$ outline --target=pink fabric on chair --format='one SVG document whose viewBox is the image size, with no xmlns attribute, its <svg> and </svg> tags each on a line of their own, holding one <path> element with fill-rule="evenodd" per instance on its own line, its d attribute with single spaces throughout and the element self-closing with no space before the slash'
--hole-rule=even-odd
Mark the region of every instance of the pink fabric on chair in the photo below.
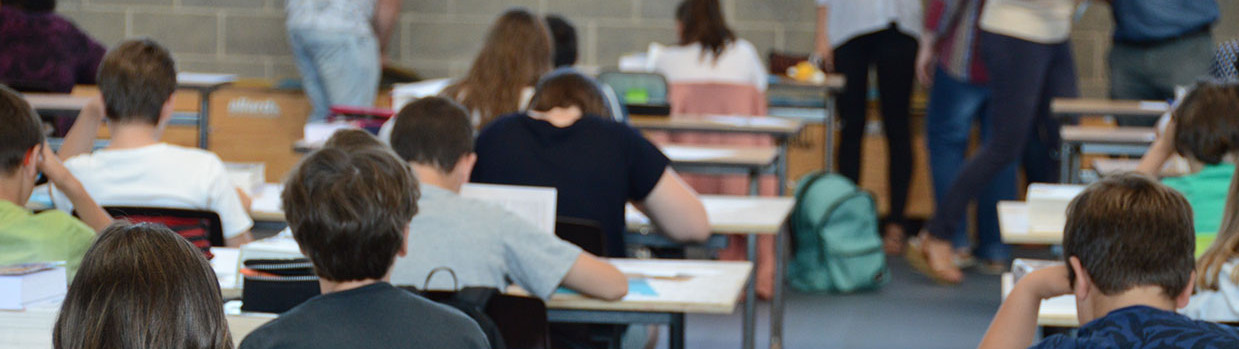
<svg viewBox="0 0 1239 349">
<path fill-rule="evenodd" d="M 707 115 L 763 116 L 767 114 L 767 101 L 764 93 L 751 85 L 719 83 L 671 83 L 668 95 L 672 118 L 700 118 Z M 773 146 L 775 141 L 770 136 L 724 133 L 678 132 L 667 135 L 657 135 L 650 138 L 656 142 L 665 143 L 667 139 L 674 144 L 711 145 L 736 145 Z M 700 194 L 750 195 L 748 175 L 713 175 L 681 174 L 685 181 Z M 768 300 L 773 294 L 774 266 L 774 238 L 770 236 L 761 236 L 758 242 L 758 258 L 756 268 L 756 285 L 758 296 Z M 719 252 L 719 258 L 726 260 L 746 260 L 745 237 L 732 235 L 728 248 Z M 759 193 L 763 196 L 777 196 L 777 178 L 772 175 L 763 175 L 759 181 Z"/>
</svg>

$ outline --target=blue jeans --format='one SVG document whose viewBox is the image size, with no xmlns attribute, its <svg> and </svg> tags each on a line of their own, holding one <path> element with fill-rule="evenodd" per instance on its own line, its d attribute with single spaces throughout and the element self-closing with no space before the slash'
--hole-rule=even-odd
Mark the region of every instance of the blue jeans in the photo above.
<svg viewBox="0 0 1239 349">
<path fill-rule="evenodd" d="M 289 37 L 296 64 L 302 76 L 303 88 L 310 100 L 313 107 L 308 122 L 324 122 L 332 105 L 365 106 L 373 106 L 376 97 L 381 72 L 379 46 L 374 36 L 352 33 L 306 29 L 288 28 Z"/>
<path fill-rule="evenodd" d="M 927 138 L 935 200 L 940 203 L 963 164 L 974 122 L 979 124 L 982 142 L 988 140 L 990 135 L 990 116 L 987 109 L 991 94 L 988 88 L 958 80 L 939 68 L 935 73 L 927 113 Z M 1016 164 L 1012 163 L 995 175 L 989 185 L 977 198 L 977 244 L 973 253 L 977 258 L 999 261 L 1010 259 L 1010 248 L 1001 241 L 996 207 L 997 201 L 1014 199 L 1016 195 Z M 972 246 L 967 235 L 967 224 L 959 224 L 953 235 L 952 243 L 957 249 Z"/>
</svg>

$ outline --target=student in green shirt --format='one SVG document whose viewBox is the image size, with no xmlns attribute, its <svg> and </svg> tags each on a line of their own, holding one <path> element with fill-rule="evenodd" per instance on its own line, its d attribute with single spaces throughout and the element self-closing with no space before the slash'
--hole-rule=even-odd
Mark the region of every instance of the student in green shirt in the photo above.
<svg viewBox="0 0 1239 349">
<path fill-rule="evenodd" d="M 85 191 L 81 184 L 64 166 L 44 141 L 40 122 L 25 100 L 7 86 L 0 85 L 0 133 L 0 265 L 31 262 L 66 261 L 70 280 L 74 275 L 83 256 L 91 244 L 97 232 L 107 227 L 113 220 Z M 24 207 L 41 172 L 57 187 L 64 189 L 78 209 L 81 221 L 61 211 L 51 210 L 36 214 Z M 101 102 L 92 102 L 89 107 L 101 108 Z"/>
</svg>

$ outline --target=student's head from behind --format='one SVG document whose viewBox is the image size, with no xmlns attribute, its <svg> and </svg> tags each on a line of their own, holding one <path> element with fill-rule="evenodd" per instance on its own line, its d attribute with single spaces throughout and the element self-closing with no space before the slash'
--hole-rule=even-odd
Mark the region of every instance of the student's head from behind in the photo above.
<svg viewBox="0 0 1239 349">
<path fill-rule="evenodd" d="M 553 49 L 550 35 L 542 19 L 523 7 L 506 10 L 490 27 L 483 46 L 475 58 L 469 71 L 464 78 L 444 90 L 444 95 L 458 100 L 468 109 L 481 115 L 479 128 L 501 114 L 519 111 L 522 89 L 533 85 L 541 75 L 551 70 Z"/>
<path fill-rule="evenodd" d="M 718 0 L 683 0 L 677 8 L 676 13 L 677 25 L 679 30 L 681 46 L 696 43 L 701 44 L 704 51 L 712 54 L 715 59 L 721 54 L 728 44 L 737 39 L 734 33 L 726 24 L 721 7 Z"/>
<path fill-rule="evenodd" d="M 566 109 L 574 107 L 579 108 L 584 115 L 592 115 L 607 118 L 611 116 L 598 82 L 591 78 L 571 68 L 560 68 L 542 77 L 537 84 L 535 93 L 531 100 L 529 109 L 536 112 L 547 112 L 559 107 Z"/>
<path fill-rule="evenodd" d="M 103 348 L 207 348 L 217 349 L 233 347 L 223 309 L 219 285 L 214 271 L 198 249 L 183 238 L 164 226 L 146 223 L 134 224 L 119 222 L 104 230 L 83 257 L 80 268 L 68 290 L 54 329 L 53 342 L 56 349 Z"/>
<path fill-rule="evenodd" d="M 1190 293 L 1194 264 L 1195 237 L 1192 211 L 1186 199 L 1176 191 L 1149 178 L 1138 174 L 1123 174 L 1105 178 L 1090 186 L 1072 201 L 1068 208 L 1063 244 L 1064 256 L 1069 265 L 1069 277 L 1078 298 L 1082 292 L 1101 292 L 1100 296 L 1116 296 L 1138 287 L 1157 287 L 1159 295 L 1169 300 L 1182 301 L 1178 306 L 1184 306 Z"/>
<path fill-rule="evenodd" d="M 1239 83 L 1202 82 L 1197 84 L 1178 106 L 1173 113 L 1176 124 L 1175 131 L 1175 147 L 1180 154 L 1191 157 L 1208 164 L 1216 164 L 1224 160 L 1224 157 L 1239 147 Z"/>
<path fill-rule="evenodd" d="M 172 57 L 168 50 L 155 41 L 148 39 L 136 39 L 123 42 L 110 50 L 103 58 L 98 71 L 98 86 L 103 98 L 108 119 L 115 124 L 125 124 L 130 123 L 156 125 L 171 115 L 171 97 L 176 88 L 176 68 Z"/>
<path fill-rule="evenodd" d="M 377 149 L 385 149 L 386 147 L 375 137 L 366 131 L 359 129 L 343 129 L 335 132 L 323 145 L 324 148 L 336 148 L 348 150 L 355 150 L 372 148 Z"/>
<path fill-rule="evenodd" d="M 397 115 L 391 138 L 391 146 L 402 159 L 416 166 L 427 166 L 433 168 L 440 174 L 452 177 L 459 184 L 466 182 L 476 160 L 474 152 L 473 131 L 464 108 L 450 99 L 439 97 L 425 97 L 403 107 Z"/>
<path fill-rule="evenodd" d="M 574 66 L 578 58 L 578 41 L 575 28 L 568 20 L 559 15 L 547 15 L 545 19 L 548 28 L 552 36 L 554 49 L 553 66 L 557 68 Z"/>
<path fill-rule="evenodd" d="M 41 146 L 44 140 L 40 121 L 27 102 L 13 90 L 0 84 L 0 134 L 0 180 L 5 181 L 4 186 L 12 185 L 19 188 L 18 194 L 22 199 L 28 197 L 36 179 L 38 172 L 37 168 L 41 153 Z"/>
<path fill-rule="evenodd" d="M 408 223 L 417 212 L 418 184 L 407 165 L 389 151 L 375 148 L 349 149 L 326 147 L 306 156 L 288 176 L 282 196 L 282 202 L 288 224 L 302 251 L 313 264 L 317 275 L 322 279 L 331 282 L 382 280 L 387 276 L 396 256 L 404 254 Z"/>
</svg>

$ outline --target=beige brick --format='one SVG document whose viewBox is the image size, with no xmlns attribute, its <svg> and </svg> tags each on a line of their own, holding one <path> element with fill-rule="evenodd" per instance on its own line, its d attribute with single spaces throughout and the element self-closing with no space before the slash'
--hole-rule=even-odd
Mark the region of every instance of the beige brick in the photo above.
<svg viewBox="0 0 1239 349">
<path fill-rule="evenodd" d="M 1109 32 L 1113 26 L 1113 19 L 1110 7 L 1102 2 L 1099 1 L 1089 2 L 1090 5 L 1084 15 L 1079 21 L 1075 22 L 1074 27 L 1077 30 L 1096 30 Z"/>
<path fill-rule="evenodd" d="M 89 0 L 88 4 L 95 5 L 152 5 L 171 6 L 174 4 L 174 0 Z"/>
<path fill-rule="evenodd" d="M 477 14 L 497 16 L 505 10 L 512 7 L 524 7 L 533 11 L 538 11 L 539 0 L 455 0 L 455 12 L 461 14 Z"/>
<path fill-rule="evenodd" d="M 442 60 L 464 59 L 469 61 L 478 50 L 483 41 L 488 25 L 476 23 L 458 22 L 411 22 L 406 24 L 401 43 L 403 51 L 401 58 L 407 60 L 418 61 L 423 59 Z"/>
<path fill-rule="evenodd" d="M 640 12 L 640 16 L 644 18 L 661 19 L 673 19 L 675 15 L 675 11 L 679 3 L 678 1 L 668 0 L 639 0 Z"/>
<path fill-rule="evenodd" d="M 729 21 L 760 21 L 783 22 L 813 22 L 816 17 L 816 7 L 814 2 L 801 0 L 776 0 L 772 1 L 750 0 L 737 0 L 727 19 Z"/>
<path fill-rule="evenodd" d="M 280 15 L 230 15 L 225 18 L 225 36 L 224 49 L 226 54 L 277 55 L 291 55 L 287 34 L 284 23 L 284 17 Z"/>
<path fill-rule="evenodd" d="M 257 0 L 180 0 L 182 6 L 193 7 L 208 7 L 213 9 L 236 8 L 244 8 L 246 9 L 261 8 L 265 7 L 266 3 L 265 1 Z"/>
<path fill-rule="evenodd" d="M 82 11 L 62 11 L 58 12 L 76 23 L 78 27 L 103 45 L 109 47 L 113 46 L 125 38 L 125 14 L 120 12 Z"/>
<path fill-rule="evenodd" d="M 803 30 L 787 30 L 785 33 L 784 46 L 780 48 L 783 51 L 791 53 L 797 53 L 806 54 L 813 51 L 815 43 L 814 42 L 815 32 L 811 30 L 807 31 Z"/>
<path fill-rule="evenodd" d="M 633 10 L 633 1 L 611 0 L 547 0 L 547 6 L 544 10 L 548 13 L 558 13 L 566 15 L 570 19 L 576 17 L 605 18 L 631 18 Z"/>
<path fill-rule="evenodd" d="M 217 45 L 217 17 L 213 15 L 197 15 L 138 12 L 133 14 L 133 35 L 138 36 L 148 36 L 153 38 L 175 53 L 215 53 Z"/>
<path fill-rule="evenodd" d="M 255 78 L 266 78 L 266 67 L 264 63 L 260 61 L 248 61 L 242 62 L 222 61 L 218 61 L 210 59 L 186 58 L 177 58 L 177 65 L 179 71 L 187 71 L 209 73 L 219 73 L 236 74 L 242 77 Z"/>
<path fill-rule="evenodd" d="M 273 80 L 274 83 L 284 79 L 291 79 L 300 80 L 300 74 L 294 63 L 292 58 L 280 58 L 271 64 L 271 70 L 269 78 Z"/>
<path fill-rule="evenodd" d="M 618 59 L 623 54 L 646 51 L 650 42 L 660 42 L 667 44 L 677 42 L 675 31 L 673 27 L 662 27 L 634 25 L 630 26 L 604 26 L 600 25 L 597 29 L 597 49 L 594 64 L 605 67 L 617 65 Z"/>
<path fill-rule="evenodd" d="M 1105 41 L 1098 38 L 1097 32 L 1089 32 L 1088 35 L 1080 35 L 1074 36 L 1071 40 L 1071 45 L 1073 52 L 1077 75 L 1081 79 L 1102 79 L 1102 71 L 1107 69 L 1106 65 L 1099 57 L 1104 53 L 1099 46 L 1099 41 Z"/>
<path fill-rule="evenodd" d="M 444 0 L 402 0 L 402 12 L 429 13 L 448 13 L 450 1 Z"/>
<path fill-rule="evenodd" d="M 738 30 L 736 33 L 737 36 L 751 42 L 757 50 L 759 57 L 762 57 L 763 63 L 766 59 L 771 49 L 775 47 L 776 35 L 775 30 Z"/>
</svg>

